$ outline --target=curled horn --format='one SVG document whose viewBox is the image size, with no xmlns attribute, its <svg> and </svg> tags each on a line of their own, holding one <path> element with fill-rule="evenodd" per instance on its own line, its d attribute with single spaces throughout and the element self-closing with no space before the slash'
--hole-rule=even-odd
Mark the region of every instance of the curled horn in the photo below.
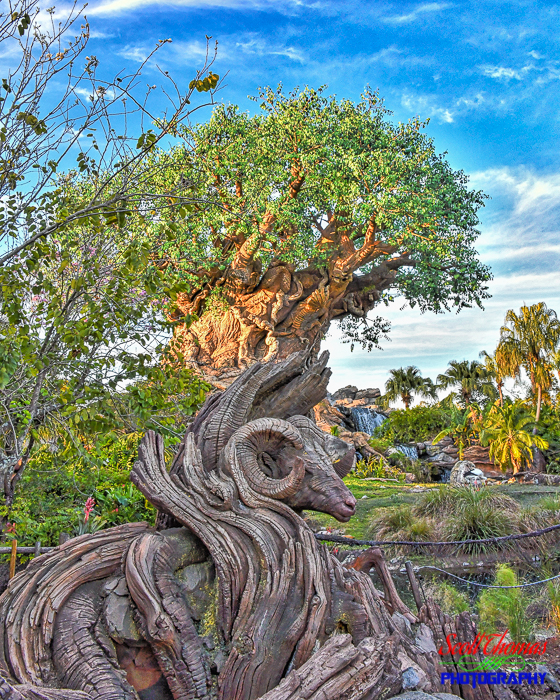
<svg viewBox="0 0 560 700">
<path fill-rule="evenodd" d="M 286 421 L 272 418 L 261 418 L 251 422 L 236 431 L 229 441 L 225 451 L 225 457 L 238 482 L 239 476 L 246 481 L 254 491 L 264 496 L 277 499 L 286 498 L 296 493 L 300 486 L 305 473 L 305 462 L 299 458 L 294 459 L 294 467 L 288 475 L 281 479 L 275 479 L 268 476 L 261 469 L 258 462 L 258 455 L 270 447 L 287 441 L 297 449 L 303 449 L 302 440 L 298 430 L 292 425 Z"/>
</svg>

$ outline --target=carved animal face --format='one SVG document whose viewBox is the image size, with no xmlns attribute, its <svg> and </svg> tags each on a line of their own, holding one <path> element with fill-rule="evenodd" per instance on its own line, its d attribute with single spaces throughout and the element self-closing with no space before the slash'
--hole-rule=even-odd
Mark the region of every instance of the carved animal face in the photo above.
<svg viewBox="0 0 560 700">
<path fill-rule="evenodd" d="M 275 480 L 286 479 L 294 470 L 294 465 L 302 461 L 306 471 L 296 491 L 279 498 L 296 511 L 314 510 L 331 515 L 341 522 L 347 522 L 355 512 L 356 500 L 335 470 L 333 461 L 343 455 L 339 462 L 348 461 L 345 471 L 349 471 L 354 459 L 354 450 L 338 439 L 335 446 L 331 437 L 324 433 L 308 419 L 302 416 L 294 416 L 287 421 L 297 429 L 302 438 L 303 450 L 289 441 L 278 438 L 261 443 L 257 449 L 257 461 L 261 471 L 269 478 Z"/>
</svg>

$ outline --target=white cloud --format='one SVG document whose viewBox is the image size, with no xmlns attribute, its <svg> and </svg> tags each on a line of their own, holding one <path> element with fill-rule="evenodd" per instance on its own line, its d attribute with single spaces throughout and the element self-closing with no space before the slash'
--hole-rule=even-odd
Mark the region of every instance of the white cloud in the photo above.
<svg viewBox="0 0 560 700">
<path fill-rule="evenodd" d="M 514 79 L 519 81 L 524 79 L 529 72 L 535 69 L 535 65 L 526 65 L 518 70 L 511 68 L 500 66 L 482 66 L 481 69 L 484 75 L 495 79 L 507 81 Z"/>
<path fill-rule="evenodd" d="M 540 173 L 524 168 L 502 167 L 471 174 L 471 186 L 482 189 L 493 197 L 487 209 L 482 211 L 481 237 L 477 246 L 482 261 L 492 265 L 495 277 L 489 284 L 491 298 L 484 303 L 485 311 L 476 308 L 464 310 L 459 314 L 449 313 L 438 315 L 427 313 L 423 315 L 416 309 L 402 308 L 402 302 L 397 301 L 388 307 L 379 307 L 371 314 L 384 316 L 392 321 L 391 342 L 383 342 L 384 352 L 375 350 L 370 353 L 357 348 L 350 354 L 348 345 L 342 344 L 338 330 L 335 326 L 323 346 L 331 351 L 330 365 L 334 373 L 328 389 L 333 390 L 350 383 L 361 387 L 384 386 L 389 369 L 412 364 L 420 367 L 424 375 L 434 377 L 445 369 L 450 359 L 477 359 L 480 350 L 492 351 L 496 344 L 506 311 L 543 301 L 560 313 L 560 173 Z"/>
<path fill-rule="evenodd" d="M 404 108 L 424 117 L 436 117 L 440 122 L 453 123 L 454 119 L 454 113 L 448 108 L 438 106 L 434 101 L 433 96 L 413 95 L 409 93 L 404 93 L 401 98 L 401 103 Z"/>
<path fill-rule="evenodd" d="M 425 3 L 419 6 L 411 12 L 405 14 L 386 16 L 381 18 L 382 21 L 388 24 L 399 25 L 411 23 L 422 17 L 422 15 L 443 11 L 454 6 L 449 3 L 443 3 L 433 2 L 431 3 Z"/>
<path fill-rule="evenodd" d="M 206 8 L 215 7 L 244 10 L 262 10 L 269 9 L 272 4 L 280 11 L 286 9 L 286 5 L 291 5 L 295 7 L 301 4 L 296 0 L 288 0 L 288 2 L 275 2 L 272 0 L 171 0 L 171 2 L 160 0 L 101 0 L 101 2 L 89 7 L 87 12 L 88 16 L 103 15 L 109 15 L 133 9 L 141 6 L 160 5 L 167 7 L 171 5 L 178 6 L 183 6 L 193 8 Z"/>
<path fill-rule="evenodd" d="M 270 44 L 261 37 L 255 36 L 250 36 L 247 40 L 236 43 L 236 47 L 246 54 L 281 56 L 287 57 L 291 60 L 303 63 L 305 59 L 303 53 L 297 49 L 289 46 L 285 46 Z"/>
</svg>

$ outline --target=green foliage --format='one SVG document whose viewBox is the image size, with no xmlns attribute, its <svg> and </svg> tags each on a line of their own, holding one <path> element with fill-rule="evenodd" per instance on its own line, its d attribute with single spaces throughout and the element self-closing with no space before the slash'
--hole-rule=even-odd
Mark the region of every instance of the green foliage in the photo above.
<svg viewBox="0 0 560 700">
<path fill-rule="evenodd" d="M 425 586 L 427 595 L 435 600 L 435 601 L 444 613 L 453 617 L 465 611 L 469 610 L 469 600 L 467 595 L 445 580 L 444 581 L 432 582 Z"/>
<path fill-rule="evenodd" d="M 388 372 L 390 376 L 385 385 L 386 393 L 380 400 L 381 405 L 386 405 L 401 398 L 407 410 L 412 402 L 415 394 L 423 397 L 436 399 L 436 390 L 432 381 L 428 378 L 422 378 L 421 374 L 419 369 L 413 366 L 409 366 L 405 368 L 393 369 Z"/>
<path fill-rule="evenodd" d="M 159 158 L 159 188 L 154 191 L 154 157 L 161 139 L 168 140 L 188 114 L 188 104 L 195 91 L 209 92 L 216 87 L 217 76 L 209 71 L 211 60 L 206 62 L 186 94 L 177 93 L 164 121 L 155 119 L 148 95 L 140 94 L 139 72 L 109 80 L 96 78 L 97 59 L 91 56 L 79 67 L 88 38 L 87 23 L 75 34 L 73 25 L 83 18 L 74 7 L 60 24 L 47 17 L 39 32 L 24 19 L 38 14 L 38 0 L 16 0 L 13 19 L 5 16 L 0 31 L 0 52 L 14 57 L 14 71 L 2 79 L 0 179 L 0 459 L 5 503 L 11 503 L 16 485 L 29 461 L 44 444 L 57 442 L 66 459 L 101 459 L 105 440 L 112 441 L 117 433 L 151 427 L 173 434 L 173 424 L 196 408 L 206 385 L 179 365 L 173 367 L 165 350 L 173 328 L 165 305 L 188 288 L 180 273 L 156 262 L 162 243 L 175 237 L 176 224 L 172 220 L 160 221 L 158 213 L 164 207 L 167 217 L 176 217 L 185 203 L 185 186 L 176 183 L 176 163 Z M 139 136 L 128 133 L 130 104 L 140 117 L 149 115 L 154 127 Z M 60 169 L 69 166 L 73 152 L 76 156 L 75 168 L 62 173 Z M 92 99 L 79 96 L 88 86 Z M 168 42 L 159 41 L 155 52 Z M 100 145 L 96 133 L 103 134 Z"/>
<path fill-rule="evenodd" d="M 333 425 L 332 427 L 331 425 L 330 432 L 332 436 L 338 437 L 339 433 L 339 426 L 337 425 Z"/>
<path fill-rule="evenodd" d="M 373 515 L 370 521 L 369 534 L 379 540 L 429 541 L 433 538 L 435 531 L 433 523 L 428 519 L 417 515 L 409 503 L 391 508 L 379 508 Z"/>
<path fill-rule="evenodd" d="M 393 442 L 390 438 L 378 437 L 373 436 L 368 439 L 368 444 L 376 451 L 380 453 L 384 453 L 388 448 L 393 446 Z"/>
<path fill-rule="evenodd" d="M 418 406 L 407 410 L 392 410 L 387 420 L 375 430 L 373 435 L 375 439 L 380 438 L 389 440 L 393 443 L 421 442 L 430 439 L 444 428 L 448 426 L 450 422 L 449 412 L 439 407 Z"/>
<path fill-rule="evenodd" d="M 459 457 L 462 459 L 464 449 L 473 443 L 478 437 L 482 427 L 483 415 L 478 406 L 473 403 L 463 410 L 458 409 L 453 403 L 448 411 L 449 415 L 450 424 L 436 435 L 432 442 L 435 444 L 445 437 L 450 436 L 459 449 Z"/>
<path fill-rule="evenodd" d="M 445 539 L 452 541 L 467 540 L 483 540 L 491 538 L 505 536 L 511 534 L 515 525 L 515 518 L 511 513 L 501 510 L 496 510 L 485 501 L 473 499 L 462 504 L 461 508 L 454 511 L 453 516 L 446 519 L 444 527 Z M 475 542 L 470 544 L 461 545 L 461 551 L 472 553 L 484 552 L 489 550 L 507 547 L 507 544 L 479 544 Z"/>
<path fill-rule="evenodd" d="M 490 380 L 491 376 L 485 366 L 476 361 L 470 362 L 466 361 L 449 361 L 448 368 L 443 374 L 438 375 L 437 379 L 439 388 L 457 388 L 459 401 L 467 407 L 472 400 L 483 401 L 485 397 L 493 399 L 496 397 L 496 391 Z"/>
<path fill-rule="evenodd" d="M 503 471 L 510 469 L 515 473 L 532 461 L 532 447 L 544 450 L 548 449 L 548 443 L 541 437 L 528 431 L 536 424 L 533 416 L 520 401 L 507 401 L 502 408 L 495 404 L 487 417 L 480 438 L 483 445 L 490 445 L 490 457 L 497 461 Z"/>
<path fill-rule="evenodd" d="M 524 589 L 517 589 L 485 589 L 478 600 L 478 608 L 480 620 L 480 631 L 486 634 L 491 634 L 501 629 L 507 628 L 513 642 L 518 643 L 532 641 L 534 637 L 535 625 L 526 612 L 531 599 Z M 503 586 L 515 586 L 520 583 L 514 570 L 506 564 L 498 564 L 496 571 L 494 585 Z"/>
<path fill-rule="evenodd" d="M 541 437 L 548 443 L 548 448 L 545 453 L 547 464 L 547 471 L 554 473 L 560 473 L 560 403 L 557 398 L 555 406 L 544 405 L 542 411 L 539 423 Z"/>
<path fill-rule="evenodd" d="M 518 314 L 511 310 L 507 312 L 504 325 L 500 330 L 500 340 L 498 348 L 509 376 L 519 376 L 520 370 L 524 368 L 529 377 L 534 398 L 537 404 L 537 414 L 536 419 L 538 423 L 542 392 L 550 387 L 552 382 L 552 371 L 557 344 L 560 340 L 560 323 L 554 310 L 548 308 L 544 301 L 530 306 L 522 306 Z"/>
<path fill-rule="evenodd" d="M 357 463 L 353 474 L 358 478 L 389 478 L 404 482 L 405 476 L 403 472 L 392 465 L 389 462 L 382 458 L 371 457 L 367 460 L 361 459 Z"/>
<path fill-rule="evenodd" d="M 21 490 L 12 507 L 0 506 L 0 515 L 6 522 L 15 523 L 15 532 L 19 545 L 32 546 L 39 539 L 43 546 L 56 546 L 61 532 L 66 532 L 72 536 L 128 522 L 145 521 L 154 524 L 156 511 L 129 480 L 130 469 L 137 458 L 140 434 L 124 435 L 106 447 L 104 460 L 98 460 L 96 470 L 85 460 L 66 461 L 58 454 L 53 454 L 47 447 L 43 447 L 32 457 L 30 467 L 22 478 Z M 84 523 L 84 508 L 89 497 L 95 504 L 88 520 Z"/>
<path fill-rule="evenodd" d="M 423 131 L 426 124 L 417 119 L 394 125 L 380 97 L 368 89 L 356 103 L 308 87 L 285 94 L 281 89 L 263 88 L 255 99 L 260 109 L 252 116 L 233 105 L 218 104 L 208 122 L 178 129 L 186 144 L 159 158 L 177 163 L 176 182 L 186 169 L 193 202 L 219 200 L 220 207 L 183 206 L 179 217 L 171 216 L 177 227 L 177 237 L 162 247 L 162 256 L 182 270 L 193 291 L 221 285 L 243 243 L 243 260 L 251 263 L 244 271 L 236 264 L 240 274 L 249 270 L 255 286 L 272 263 L 292 263 L 298 271 L 308 266 L 328 270 L 334 260 L 343 256 L 364 281 L 358 292 L 368 294 L 367 273 L 390 257 L 394 266 L 400 260 L 392 289 L 423 309 L 442 310 L 480 304 L 487 295 L 485 282 L 490 278 L 489 270 L 478 262 L 472 246 L 477 237 L 477 212 L 486 197 L 480 192 L 469 190 L 466 174 L 452 169 Z M 347 315 L 342 323 L 352 342 L 361 340 L 373 345 L 389 328 L 381 318 L 369 322 Z M 348 258 L 349 245 L 341 245 L 340 234 L 322 233 L 327 216 L 335 216 L 338 231 L 349 232 L 354 248 L 363 252 Z M 368 225 L 374 221 L 376 246 L 368 255 Z M 168 186 L 171 179 L 161 179 L 161 187 Z M 153 170 L 157 173 L 160 162 L 156 157 Z"/>
</svg>

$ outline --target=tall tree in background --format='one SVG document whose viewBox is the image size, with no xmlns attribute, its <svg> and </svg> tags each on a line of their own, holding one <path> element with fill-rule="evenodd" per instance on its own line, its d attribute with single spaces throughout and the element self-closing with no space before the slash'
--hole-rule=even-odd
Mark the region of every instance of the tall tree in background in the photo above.
<svg viewBox="0 0 560 700">
<path fill-rule="evenodd" d="M 510 468 L 516 473 L 532 460 L 533 449 L 544 450 L 548 448 L 548 443 L 541 437 L 530 433 L 530 429 L 534 424 L 534 418 L 519 401 L 515 402 L 508 401 L 503 407 L 493 406 L 485 422 L 484 428 L 481 433 L 481 444 L 490 446 L 489 456 L 498 462 L 503 471 Z"/>
<path fill-rule="evenodd" d="M 543 391 L 549 388 L 552 382 L 551 365 L 553 355 L 560 340 L 560 322 L 555 311 L 548 308 L 544 301 L 530 306 L 522 306 L 518 314 L 511 310 L 507 312 L 504 325 L 500 330 L 500 340 L 498 349 L 508 366 L 511 376 L 519 376 L 522 368 L 526 371 L 531 383 L 531 387 L 536 404 L 535 426 L 532 432 L 536 433 L 541 410 Z"/>
<path fill-rule="evenodd" d="M 462 401 L 467 407 L 470 403 L 474 394 L 490 396 L 495 389 L 489 380 L 489 374 L 483 365 L 476 361 L 468 361 L 449 361 L 448 368 L 443 374 L 438 374 L 437 381 L 441 388 L 456 388 Z"/>
<path fill-rule="evenodd" d="M 122 72 L 112 79 L 98 76 L 98 58 L 84 55 L 90 31 L 85 20 L 72 39 L 81 18 L 74 5 L 61 23 L 53 7 L 41 13 L 38 0 L 19 0 L 0 4 L 0 50 L 6 72 L 0 76 L 0 487 L 7 505 L 12 502 L 15 488 L 27 464 L 46 437 L 56 435 L 55 445 L 84 455 L 83 435 L 91 437 L 91 450 L 116 427 L 146 425 L 168 430 L 172 411 L 192 412 L 204 396 L 204 386 L 186 370 L 162 362 L 170 331 L 162 303 L 185 288 L 183 279 L 149 264 L 156 251 L 174 236 L 173 227 L 162 222 L 148 239 L 139 234 L 149 224 L 192 200 L 184 182 L 173 175 L 176 164 L 160 157 L 156 171 L 150 155 L 160 142 L 167 141 L 195 107 L 189 106 L 197 92 L 205 92 L 209 104 L 219 77 L 210 72 L 213 52 L 184 92 L 168 75 L 161 75 L 174 99 L 152 87 L 145 93 L 138 78 L 145 62 L 129 76 Z M 166 186 L 151 190 L 154 174 L 169 181 Z M 159 42 L 156 51 L 168 42 Z"/>
<path fill-rule="evenodd" d="M 425 124 L 416 118 L 405 124 L 392 124 L 379 96 L 367 90 L 358 104 L 328 96 L 308 88 L 287 94 L 267 88 L 258 95 L 261 112 L 253 117 L 234 106 L 218 106 L 209 122 L 181 132 L 187 145 L 174 153 L 187 172 L 195 199 L 219 198 L 219 209 L 197 203 L 184 209 L 177 223 L 180 236 L 159 255 L 160 267 L 181 269 L 191 288 L 179 296 L 173 318 L 187 321 L 176 333 L 176 347 L 186 363 L 215 378 L 231 376 L 258 359 L 280 359 L 323 337 L 333 319 L 340 320 L 347 341 L 372 347 L 390 326 L 381 317 L 368 322 L 367 315 L 377 303 L 398 294 L 421 309 L 437 311 L 480 304 L 487 296 L 488 269 L 475 257 L 477 211 L 484 201 L 483 193 L 470 190 L 464 173 L 452 169 L 423 131 Z"/>
<path fill-rule="evenodd" d="M 495 381 L 499 396 L 500 406 L 503 406 L 504 400 L 503 392 L 504 386 L 504 381 L 506 377 L 512 376 L 512 370 L 510 366 L 508 356 L 504 354 L 498 347 L 492 355 L 483 350 L 479 356 L 483 359 L 486 372 L 489 378 Z"/>
<path fill-rule="evenodd" d="M 436 389 L 432 381 L 428 378 L 422 378 L 419 368 L 412 366 L 404 368 L 393 369 L 389 371 L 390 378 L 386 382 L 384 395 L 381 400 L 386 404 L 401 398 L 407 410 L 413 401 L 414 394 L 427 398 L 436 398 Z"/>
</svg>

